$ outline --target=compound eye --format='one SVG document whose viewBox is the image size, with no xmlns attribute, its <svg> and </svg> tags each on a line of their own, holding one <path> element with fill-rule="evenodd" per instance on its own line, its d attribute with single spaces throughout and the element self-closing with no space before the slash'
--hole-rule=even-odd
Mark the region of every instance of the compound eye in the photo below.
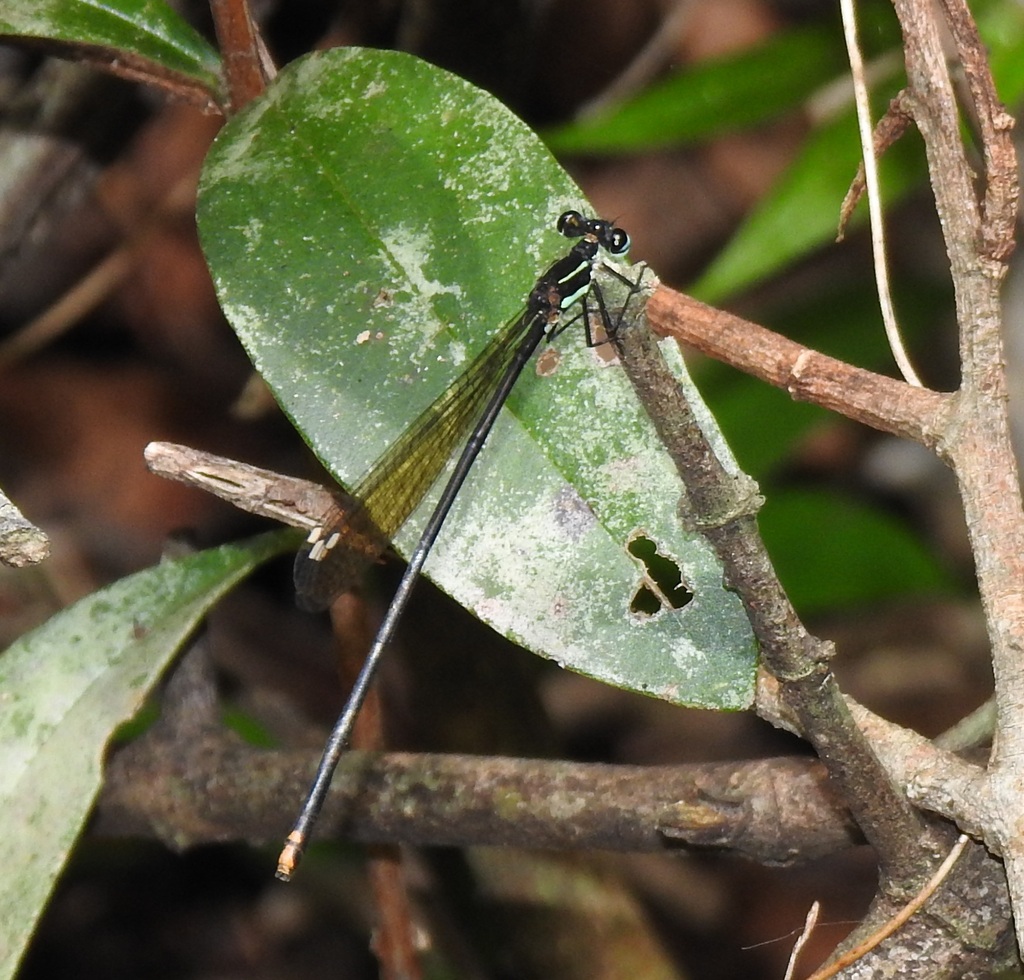
<svg viewBox="0 0 1024 980">
<path fill-rule="evenodd" d="M 605 247 L 607 251 L 613 254 L 623 254 L 629 250 L 631 242 L 627 232 L 620 228 L 612 228 L 606 238 L 607 243 Z"/>
<path fill-rule="evenodd" d="M 556 226 L 558 232 L 568 237 L 580 237 L 587 233 L 587 222 L 579 212 L 571 210 L 563 213 L 558 219 Z"/>
</svg>

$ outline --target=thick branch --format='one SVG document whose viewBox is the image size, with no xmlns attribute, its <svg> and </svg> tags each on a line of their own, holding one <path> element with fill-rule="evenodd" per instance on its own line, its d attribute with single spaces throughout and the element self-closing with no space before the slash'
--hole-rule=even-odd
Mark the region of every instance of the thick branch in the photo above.
<svg viewBox="0 0 1024 980">
<path fill-rule="evenodd" d="M 805 758 L 686 766 L 632 767 L 455 755 L 374 754 L 354 751 L 344 755 L 318 827 L 320 833 L 361 842 L 459 846 L 482 845 L 665 852 L 685 847 L 728 849 L 766 864 L 790 864 L 840 850 L 858 842 L 858 833 L 817 763 Z M 256 845 L 279 842 L 313 773 L 314 754 L 307 750 L 260 751 L 218 728 L 187 740 L 145 737 L 112 758 L 99 807 L 99 832 L 154 836 L 177 848 L 208 842 L 244 839 Z"/>
<path fill-rule="evenodd" d="M 1024 702 L 1024 511 L 1010 438 L 1002 342 L 999 287 L 1011 248 L 1017 197 L 1016 172 L 1006 113 L 996 99 L 985 56 L 967 9 L 960 0 L 946 0 L 948 22 L 963 61 L 990 171 L 982 202 L 977 201 L 970 169 L 959 135 L 959 125 L 933 5 L 897 0 L 896 8 L 905 32 L 912 112 L 925 141 L 936 202 L 946 241 L 956 293 L 962 364 L 962 384 L 955 416 L 941 448 L 958 476 L 992 648 L 997 724 L 992 759 L 980 798 L 988 803 L 986 836 L 997 840 L 1003 852 L 1018 934 L 1024 932 Z"/>
<path fill-rule="evenodd" d="M 928 835 L 920 816 L 889 778 L 854 722 L 828 666 L 832 646 L 808 634 L 791 606 L 759 537 L 752 505 L 756 497 L 743 478 L 726 472 L 712 450 L 644 324 L 640 323 L 617 333 L 614 340 L 627 373 L 676 466 L 685 487 L 684 521 L 705 534 L 723 563 L 726 582 L 740 596 L 758 641 L 764 665 L 780 682 L 785 700 L 792 706 L 804 736 L 809 739 L 841 789 L 865 835 L 878 852 L 883 871 L 895 881 L 916 880 L 922 869 L 920 840 Z"/>
<path fill-rule="evenodd" d="M 367 843 L 472 844 L 648 851 L 672 850 L 685 845 L 735 849 L 765 863 L 788 863 L 843 848 L 857 838 L 843 805 L 829 789 L 820 766 L 809 759 L 765 760 L 751 763 L 647 768 L 448 755 L 377 754 L 354 751 L 344 754 L 318 825 L 321 831 Z M 97 824 L 102 832 L 153 835 L 178 848 L 206 842 L 244 839 L 256 845 L 279 839 L 312 778 L 318 754 L 314 749 L 267 751 L 248 745 L 220 724 L 212 675 L 201 644 L 189 651 L 167 685 L 160 719 L 143 736 L 114 755 L 108 764 Z"/>
</svg>

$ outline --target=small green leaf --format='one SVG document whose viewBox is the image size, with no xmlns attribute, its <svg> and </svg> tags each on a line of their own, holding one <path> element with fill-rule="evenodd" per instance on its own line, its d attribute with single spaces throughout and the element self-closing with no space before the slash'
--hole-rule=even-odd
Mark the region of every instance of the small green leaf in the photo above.
<svg viewBox="0 0 1024 980">
<path fill-rule="evenodd" d="M 847 69 L 841 35 L 836 30 L 808 29 L 781 34 L 752 50 L 702 63 L 652 86 L 629 102 L 597 117 L 588 118 L 544 135 L 550 147 L 558 152 L 591 154 L 629 152 L 696 142 L 727 132 L 766 122 L 797 106 L 823 84 Z"/>
<path fill-rule="evenodd" d="M 590 212 L 579 191 L 536 136 L 498 101 L 466 82 L 405 54 L 347 49 L 314 54 L 293 64 L 220 134 L 203 170 L 199 206 L 200 237 L 226 314 L 281 404 L 337 479 L 350 487 L 409 422 L 449 385 L 462 367 L 520 309 L 539 274 L 568 249 L 552 225 L 567 207 Z M 577 327 L 555 341 L 562 360 L 550 377 L 528 367 L 457 502 L 426 569 L 436 582 L 493 627 L 543 656 L 605 681 L 682 703 L 735 708 L 750 704 L 754 672 L 754 639 L 737 598 L 722 587 L 722 571 L 706 541 L 682 531 L 676 514 L 679 479 L 621 371 L 585 347 Z M 626 550 L 630 536 L 640 529 L 678 566 L 693 600 L 681 608 L 641 619 L 629 612 L 644 569 Z M 426 517 L 422 506 L 396 539 L 407 553 Z M 691 387 L 712 438 L 721 439 Z"/>
<path fill-rule="evenodd" d="M 111 58 L 129 54 L 158 67 L 157 73 L 184 77 L 208 90 L 216 101 L 221 101 L 220 59 L 216 51 L 167 4 L 159 0 L 5 0 L 0 9 L 0 34 L 110 50 Z"/>
<path fill-rule="evenodd" d="M 85 598 L 14 643 L 0 658 L 0 743 L 5 747 L 0 762 L 0 917 L 0 978 L 12 977 L 59 872 L 84 823 L 100 785 L 103 754 L 112 732 L 134 715 L 172 657 L 211 606 L 254 567 L 295 544 L 295 532 L 282 531 L 164 563 L 120 581 Z"/>
</svg>

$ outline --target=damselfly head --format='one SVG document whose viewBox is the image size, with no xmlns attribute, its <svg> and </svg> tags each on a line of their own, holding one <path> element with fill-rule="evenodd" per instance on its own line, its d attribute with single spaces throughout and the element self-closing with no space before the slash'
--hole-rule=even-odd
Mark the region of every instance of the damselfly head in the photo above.
<svg viewBox="0 0 1024 980">
<path fill-rule="evenodd" d="M 577 211 L 566 211 L 558 219 L 556 227 L 559 232 L 569 238 L 587 237 L 596 242 L 610 254 L 623 255 L 630 249 L 630 239 L 627 232 L 602 219 L 586 219 Z"/>
<path fill-rule="evenodd" d="M 600 219 L 592 219 L 587 222 L 589 226 L 587 233 L 604 249 L 609 253 L 615 255 L 623 255 L 629 250 L 631 242 L 628 233 L 623 229 L 614 226 L 611 222 Z"/>
</svg>

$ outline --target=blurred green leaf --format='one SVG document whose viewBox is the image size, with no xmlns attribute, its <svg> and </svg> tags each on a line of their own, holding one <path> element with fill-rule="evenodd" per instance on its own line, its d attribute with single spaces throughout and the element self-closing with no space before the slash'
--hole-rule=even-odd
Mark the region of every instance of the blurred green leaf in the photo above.
<svg viewBox="0 0 1024 980">
<path fill-rule="evenodd" d="M 994 2 L 973 4 L 979 32 L 988 51 L 990 65 L 1000 98 L 1011 107 L 1015 107 L 1024 95 L 1024 6 L 1017 0 L 998 0 Z"/>
<path fill-rule="evenodd" d="M 632 152 L 694 142 L 771 120 L 798 105 L 821 85 L 846 71 L 845 52 L 840 32 L 815 27 L 779 34 L 752 50 L 701 63 L 650 87 L 632 100 L 601 115 L 585 119 L 544 134 L 548 145 L 557 152 L 590 154 Z"/>
<path fill-rule="evenodd" d="M 153 64 L 155 73 L 183 77 L 209 91 L 215 102 L 221 102 L 220 60 L 216 51 L 163 0 L 6 0 L 0 7 L 0 34 L 109 50 L 111 59 L 121 57 L 126 53 Z"/>
<path fill-rule="evenodd" d="M 589 211 L 580 192 L 532 131 L 492 97 L 454 76 L 402 53 L 345 49 L 311 55 L 288 67 L 261 98 L 228 124 L 204 167 L 199 204 L 199 231 L 223 307 L 263 377 L 328 468 L 349 487 L 522 304 L 539 273 L 568 249 L 552 225 L 567 207 Z M 579 330 L 569 330 L 556 343 L 561 360 L 551 377 L 527 369 L 467 483 L 426 568 L 435 581 L 494 628 L 538 653 L 604 681 L 682 703 L 735 708 L 750 704 L 755 644 L 739 601 L 722 586 L 720 566 L 704 539 L 681 531 L 676 514 L 679 480 L 622 372 L 585 348 Z M 642 572 L 625 545 L 639 528 L 679 565 L 695 599 L 683 608 L 641 620 L 628 611 Z M 432 498 L 396 537 L 399 550 L 409 551 Z"/>
<path fill-rule="evenodd" d="M 792 400 L 786 392 L 755 379 L 740 379 L 733 383 L 707 384 L 700 378 L 699 385 L 715 408 L 716 416 L 744 470 L 760 481 L 775 466 L 787 459 L 795 444 L 815 427 L 835 421 L 835 417 L 817 406 Z"/>
<path fill-rule="evenodd" d="M 841 203 L 856 174 L 861 157 L 855 118 L 852 110 L 809 135 L 799 155 L 770 193 L 760 202 L 706 272 L 687 291 L 711 305 L 774 274 L 819 247 L 835 240 Z M 885 205 L 890 206 L 923 182 L 927 173 L 919 139 L 911 132 L 887 151 L 879 165 Z M 861 205 L 853 218 L 854 227 L 861 220 L 865 209 Z"/>
<path fill-rule="evenodd" d="M 952 593 L 955 585 L 911 531 L 899 520 L 855 499 L 822 491 L 787 489 L 771 493 L 759 517 L 759 527 L 780 578 L 795 607 L 803 616 L 879 602 L 891 601 L 912 594 Z"/>
<path fill-rule="evenodd" d="M 171 659 L 211 606 L 254 567 L 297 543 L 295 531 L 281 531 L 158 565 L 104 588 L 66 609 L 14 643 L 0 658 L 0 694 L 5 708 L 0 717 L 0 858 L 4 873 L 0 880 L 0 979 L 12 976 L 60 871 L 88 815 L 101 782 L 103 755 L 111 735 L 135 714 Z"/>
<path fill-rule="evenodd" d="M 251 745 L 261 748 L 272 749 L 280 747 L 280 741 L 259 721 L 250 714 L 235 707 L 226 707 L 222 714 L 222 719 L 226 727 L 238 735 Z"/>
<path fill-rule="evenodd" d="M 861 156 L 853 108 L 815 130 L 806 141 L 800 154 L 769 194 L 757 206 L 709 268 L 687 291 L 707 302 L 716 303 L 774 274 L 835 238 L 839 208 L 857 170 Z M 1024 7 L 1015 0 L 990 0 L 971 5 L 977 10 L 979 29 L 990 51 L 991 63 L 1001 98 L 1013 105 L 1024 95 Z M 880 159 L 883 202 L 888 210 L 916 188 L 926 186 L 927 171 L 919 137 L 913 128 Z M 860 12 L 861 37 L 866 47 L 879 47 L 892 40 L 886 21 L 892 12 L 871 6 Z M 882 108 L 897 91 L 903 79 L 876 80 L 872 95 L 874 105 Z M 861 205 L 851 224 L 855 227 L 864 218 L 865 208 Z"/>
</svg>

